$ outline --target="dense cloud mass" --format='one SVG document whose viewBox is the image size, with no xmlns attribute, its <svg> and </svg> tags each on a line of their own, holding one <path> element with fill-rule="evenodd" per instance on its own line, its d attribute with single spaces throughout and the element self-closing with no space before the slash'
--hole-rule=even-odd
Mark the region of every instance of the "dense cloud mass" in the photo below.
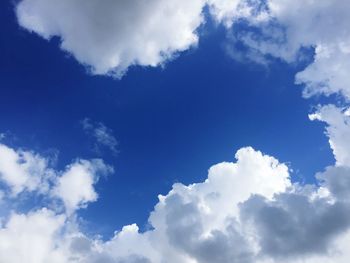
<svg viewBox="0 0 350 263">
<path fill-rule="evenodd" d="M 334 152 L 337 164 L 316 175 L 319 185 L 300 185 L 291 181 L 288 167 L 272 157 L 264 154 L 249 147 L 240 149 L 236 154 L 237 162 L 216 164 L 209 169 L 207 181 L 190 185 L 176 184 L 166 196 L 159 196 L 159 201 L 148 219 L 152 229 L 142 233 L 135 224 L 126 226 L 107 242 L 87 236 L 79 230 L 76 212 L 98 198 L 93 186 L 100 173 L 110 173 L 111 169 L 100 160 L 86 161 L 78 161 L 68 166 L 65 171 L 60 172 L 48 167 L 48 161 L 40 155 L 11 148 L 1 145 L 0 160 L 10 153 L 20 159 L 21 155 L 30 156 L 20 162 L 14 161 L 9 167 L 1 166 L 1 182 L 8 186 L 8 191 L 13 192 L 13 182 L 7 179 L 9 175 L 16 172 L 13 167 L 30 177 L 47 178 L 48 182 L 43 179 L 33 181 L 42 182 L 47 187 L 18 187 L 34 195 L 45 194 L 54 205 L 59 200 L 63 206 L 52 205 L 39 209 L 34 208 L 26 213 L 13 213 L 4 217 L 0 232 L 0 260 L 10 263 L 17 263 L 25 261 L 30 263 L 51 262 L 82 262 L 86 263 L 119 262 L 189 262 L 207 263 L 212 262 L 228 263 L 237 262 L 346 262 L 346 258 L 350 253 L 345 244 L 350 237 L 347 233 L 350 229 L 350 162 L 345 158 L 349 153 L 349 148 Z M 343 139 L 350 135 L 350 129 L 341 129 L 350 119 L 345 110 L 328 105 L 319 109 L 311 118 L 327 122 L 327 131 L 333 150 L 343 145 Z M 17 197 L 9 195 L 3 202 L 8 202 Z M 31 158 L 36 158 L 42 162 L 30 163 Z M 337 118 L 328 119 L 328 116 L 336 114 Z M 32 168 L 26 171 L 22 166 Z"/>
</svg>

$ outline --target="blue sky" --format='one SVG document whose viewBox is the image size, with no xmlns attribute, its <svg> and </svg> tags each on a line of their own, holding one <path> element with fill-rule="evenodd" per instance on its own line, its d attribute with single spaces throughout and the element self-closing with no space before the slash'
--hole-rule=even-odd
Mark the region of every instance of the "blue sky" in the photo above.
<svg viewBox="0 0 350 263">
<path fill-rule="evenodd" d="M 100 158 L 115 170 L 100 178 L 95 187 L 99 199 L 75 213 L 80 219 L 80 229 L 88 235 L 102 235 L 105 240 L 111 238 L 116 230 L 135 222 L 143 232 L 150 228 L 149 216 L 158 202 L 158 194 L 167 195 L 174 183 L 180 182 L 185 185 L 205 181 L 210 166 L 223 162 L 234 162 L 234 155 L 240 148 L 248 146 L 274 157 L 289 167 L 291 182 L 317 184 L 315 173 L 322 171 L 339 159 L 335 150 L 329 146 L 329 138 L 333 133 L 324 134 L 326 125 L 322 122 L 310 121 L 308 114 L 316 112 L 320 105 L 332 104 L 345 106 L 347 97 L 337 92 L 330 97 L 319 95 L 308 98 L 302 96 L 304 85 L 295 85 L 295 76 L 315 61 L 315 50 L 309 47 L 301 52 L 303 58 L 290 62 L 288 58 L 273 52 L 260 54 L 270 61 L 262 64 L 245 57 L 254 48 L 238 43 L 234 52 L 243 54 L 243 61 L 233 57 L 228 47 L 234 45 L 231 34 L 244 32 L 244 26 L 239 21 L 231 28 L 214 20 L 209 10 L 205 11 L 205 22 L 195 31 L 199 39 L 197 46 L 173 53 L 171 59 L 161 62 L 162 66 L 126 66 L 127 72 L 120 78 L 88 71 L 79 61 L 75 52 L 64 51 L 60 48 L 61 36 L 55 36 L 49 40 L 44 39 L 25 23 L 20 26 L 15 11 L 16 4 L 4 0 L 0 4 L 1 37 L 0 82 L 0 133 L 5 134 L 1 142 L 11 148 L 35 152 L 51 160 L 55 170 L 64 170 L 66 165 L 80 159 Z M 88 120 L 94 126 L 106 127 L 109 136 L 117 141 L 116 151 L 101 143 L 81 125 L 83 120 Z M 24 212 L 41 205 L 42 199 L 29 196 L 23 202 L 7 201 Z M 32 1 L 34 7 L 38 7 L 38 1 Z M 25 0 L 29 6 L 32 0 Z M 319 118 L 328 124 L 332 122 Z"/>
<path fill-rule="evenodd" d="M 294 85 L 294 74 L 304 66 L 291 66 L 276 60 L 267 67 L 250 63 L 236 62 L 227 55 L 223 46 L 226 40 L 226 33 L 221 26 L 215 26 L 210 22 L 201 29 L 203 36 L 198 47 L 183 54 L 162 68 L 134 68 L 121 80 L 88 75 L 73 58 L 63 54 L 57 47 L 57 38 L 48 43 L 18 27 L 11 4 L 3 2 L 1 18 L 7 34 L 1 45 L 1 49 L 6 51 L 1 63 L 2 73 L 1 120 L 1 131 L 10 133 L 9 139 L 14 145 L 45 152 L 59 151 L 58 165 L 64 165 L 78 156 L 85 158 L 102 157 L 116 168 L 115 174 L 101 181 L 98 186 L 101 191 L 101 202 L 92 204 L 87 211 L 82 212 L 88 219 L 113 228 L 132 222 L 144 224 L 155 203 L 157 194 L 166 193 L 174 182 L 193 183 L 205 179 L 208 167 L 220 161 L 231 161 L 236 150 L 245 146 L 252 146 L 289 163 L 294 170 L 295 179 L 313 180 L 313 174 L 332 162 L 333 158 L 321 125 L 310 122 L 307 116 L 315 102 L 301 98 L 301 88 Z M 97 155 L 79 123 L 84 117 L 103 123 L 112 130 L 119 143 L 118 147 L 119 153 L 115 156 L 108 149 Z M 306 155 L 299 155 L 306 148 Z"/>
</svg>

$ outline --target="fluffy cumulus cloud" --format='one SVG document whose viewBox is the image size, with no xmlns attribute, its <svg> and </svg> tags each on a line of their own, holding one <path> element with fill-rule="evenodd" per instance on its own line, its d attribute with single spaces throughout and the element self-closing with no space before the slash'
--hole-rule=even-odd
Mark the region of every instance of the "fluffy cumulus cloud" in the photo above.
<svg viewBox="0 0 350 263">
<path fill-rule="evenodd" d="M 19 194 L 24 191 L 47 191 L 48 187 L 48 181 L 52 175 L 52 171 L 47 167 L 48 163 L 48 160 L 38 155 L 29 151 L 19 150 L 15 150 L 6 146 L 6 145 L 0 143 L 0 177 L 1 181 L 5 182 L 11 195 L 15 196 Z"/>
<path fill-rule="evenodd" d="M 202 11 L 205 0 L 199 0 L 189 1 L 185 0 L 175 1 L 163 1 L 159 0 L 143 1 L 135 0 L 127 1 L 113 0 L 101 1 L 95 0 L 87 2 L 83 0 L 66 0 L 62 1 L 50 0 L 24 0 L 19 3 L 16 9 L 20 25 L 48 39 L 54 36 L 60 36 L 62 49 L 72 54 L 80 62 L 91 67 L 91 71 L 95 74 L 109 74 L 120 76 L 130 65 L 155 66 L 161 64 L 178 52 L 185 50 L 196 44 L 198 40 L 196 30 L 203 20 Z"/>
<path fill-rule="evenodd" d="M 0 181 L 2 190 L 6 195 L 8 201 L 20 199 L 21 194 L 26 194 L 46 196 L 64 204 L 64 208 L 71 211 L 84 206 L 88 203 L 97 199 L 97 194 L 94 190 L 93 185 L 97 182 L 100 175 L 113 172 L 113 168 L 105 164 L 101 159 L 85 160 L 78 160 L 67 166 L 64 171 L 58 171 L 50 167 L 51 161 L 49 157 L 45 157 L 33 152 L 20 149 L 14 149 L 0 143 Z"/>
<path fill-rule="evenodd" d="M 51 211 L 46 209 L 42 209 L 37 211 L 26 214 L 12 214 L 5 225 L 1 226 L 0 233 L 0 258 L 2 262 L 26 262 L 30 263 L 47 262 L 61 263 L 66 262 L 65 253 L 61 252 L 57 246 L 60 241 L 58 237 L 58 231 L 65 225 L 65 217 L 62 215 L 57 215 Z"/>
<path fill-rule="evenodd" d="M 56 205 L 48 205 L 22 213 L 14 211 L 9 215 L 3 216 L 0 228 L 0 261 L 11 263 L 27 262 L 31 263 L 50 262 L 94 263 L 111 262 L 159 263 L 164 262 L 205 263 L 214 262 L 227 263 L 238 262 L 242 263 L 303 262 L 311 263 L 318 262 L 345 262 L 350 254 L 347 244 L 350 239 L 350 176 L 349 147 L 345 147 L 350 130 L 345 128 L 349 119 L 347 111 L 333 106 L 323 106 L 309 118 L 326 122 L 326 128 L 336 160 L 336 164 L 317 174 L 318 185 L 303 185 L 292 183 L 288 167 L 274 158 L 248 147 L 240 149 L 236 154 L 236 161 L 220 163 L 211 167 L 208 172 L 208 178 L 203 182 L 189 185 L 175 184 L 167 195 L 159 195 L 159 200 L 149 218 L 151 230 L 140 232 L 138 226 L 133 224 L 124 227 L 109 240 L 105 241 L 88 236 L 79 230 L 79 222 L 76 212 L 98 198 L 93 186 L 101 173 L 110 173 L 112 169 L 100 160 L 84 161 L 77 161 L 70 165 L 63 171 L 57 171 L 51 168 L 51 175 L 47 177 L 43 172 L 41 181 L 49 181 L 45 194 L 48 200 L 54 204 L 61 202 L 64 208 Z M 8 173 L 7 177 L 1 177 L 2 184 L 12 187 L 11 181 L 6 178 L 16 175 L 16 170 L 1 163 L 0 168 Z M 1 157 L 11 154 L 17 156 L 21 151 L 2 145 L 7 151 L 1 152 Z M 39 192 L 40 187 L 33 188 L 21 187 L 22 191 Z M 29 176 L 37 176 L 35 168 L 27 172 Z M 44 160 L 40 155 L 30 152 L 30 154 Z M 10 196 L 4 200 L 9 202 L 15 198 Z M 23 161 L 14 163 L 20 165 Z"/>
<path fill-rule="evenodd" d="M 52 191 L 54 196 L 62 200 L 64 204 L 67 211 L 71 212 L 77 210 L 78 208 L 86 206 L 87 203 L 91 202 L 96 201 L 98 196 L 93 187 L 96 182 L 97 182 L 99 174 L 108 174 L 114 170 L 110 167 L 105 165 L 102 160 L 98 159 L 89 161 L 83 160 L 78 161 L 70 165 L 64 173 L 60 176 L 56 178 L 56 183 Z"/>
<path fill-rule="evenodd" d="M 204 22 L 203 9 L 207 4 L 219 21 L 224 21 L 230 25 L 239 1 L 235 0 L 224 1 L 220 0 L 171 0 L 167 1 L 157 0 L 144 1 L 134 0 L 127 1 L 117 0 L 98 1 L 70 0 L 57 1 L 53 0 L 21 0 L 16 8 L 16 12 L 19 24 L 28 30 L 34 32 L 47 39 L 57 36 L 61 38 L 61 48 L 72 55 L 81 63 L 89 67 L 91 74 L 108 74 L 118 77 L 122 76 L 129 66 L 135 65 L 148 66 L 156 66 L 161 65 L 178 53 L 196 45 L 198 41 L 197 29 Z"/>
<path fill-rule="evenodd" d="M 235 27 L 231 30 L 230 37 L 232 43 L 228 45 L 228 49 L 234 58 L 252 60 L 261 63 L 268 63 L 268 57 L 279 58 L 289 63 L 293 63 L 303 58 L 301 50 L 310 48 L 314 50 L 314 58 L 310 65 L 296 75 L 296 83 L 305 85 L 304 93 L 305 97 L 321 94 L 327 95 L 336 94 L 342 94 L 346 99 L 350 98 L 349 76 L 348 71 L 350 64 L 350 30 L 348 26 L 350 21 L 347 11 L 350 7 L 350 2 L 346 0 L 334 0 L 316 1 L 310 0 L 299 2 L 288 0 L 251 1 L 243 0 L 249 8 L 239 17 L 246 23 L 243 30 L 235 31 Z M 244 54 L 234 46 L 239 43 L 247 48 Z"/>
<path fill-rule="evenodd" d="M 315 1 L 309 0 L 302 3 L 295 3 L 295 1 L 284 0 L 282 1 L 270 0 L 269 5 L 271 12 L 271 16 L 275 18 L 286 27 L 286 39 L 291 51 L 303 46 L 308 47 L 315 47 L 315 57 L 313 63 L 297 75 L 296 81 L 306 85 L 305 94 L 307 96 L 313 95 L 319 93 L 323 93 L 327 95 L 334 93 L 340 93 L 350 99 L 350 97 L 349 76 L 348 71 L 350 64 L 350 30 L 348 26 L 350 21 L 347 11 L 350 7 L 349 1 L 343 0 L 337 0 Z"/>
</svg>

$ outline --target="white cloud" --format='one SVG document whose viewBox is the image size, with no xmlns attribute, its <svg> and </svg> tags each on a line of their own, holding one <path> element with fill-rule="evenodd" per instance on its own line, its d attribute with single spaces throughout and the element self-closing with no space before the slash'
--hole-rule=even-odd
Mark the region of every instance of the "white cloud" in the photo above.
<svg viewBox="0 0 350 263">
<path fill-rule="evenodd" d="M 94 184 L 97 182 L 99 174 L 107 174 L 112 172 L 112 168 L 107 166 L 100 160 L 94 160 L 90 161 L 80 160 L 69 166 L 65 172 L 61 176 L 56 178 L 56 184 L 52 191 L 54 196 L 60 198 L 63 202 L 69 214 L 80 208 L 87 206 L 87 203 L 96 201 L 98 196 L 94 189 Z"/>
<path fill-rule="evenodd" d="M 87 2 L 83 0 L 22 0 L 16 7 L 16 12 L 19 24 L 24 28 L 37 34 L 46 39 L 58 36 L 61 40 L 61 48 L 72 55 L 82 64 L 88 66 L 92 74 L 106 74 L 118 77 L 122 76 L 129 67 L 135 65 L 156 67 L 163 64 L 181 52 L 197 45 L 198 39 L 197 29 L 204 22 L 203 10 L 205 6 L 209 5 L 210 10 L 217 21 L 231 24 L 236 12 L 246 12 L 244 7 L 237 10 L 240 0 L 170 0 L 166 1 L 158 0 L 141 1 L 135 0 L 124 1 L 118 0 L 108 0 L 102 1 L 94 0 Z"/>
<path fill-rule="evenodd" d="M 74 262 L 133 262 L 192 262 L 195 258 L 201 262 L 212 262 L 209 257 L 206 261 L 205 257 L 211 255 L 211 259 L 215 260 L 222 252 L 229 253 L 221 256 L 228 262 L 229 258 L 245 258 L 246 253 L 251 252 L 245 237 L 234 223 L 239 213 L 238 204 L 245 201 L 254 193 L 258 193 L 271 200 L 274 193 L 284 192 L 290 185 L 288 168 L 273 158 L 265 155 L 250 148 L 244 148 L 236 153 L 237 163 L 223 163 L 213 166 L 209 171 L 208 179 L 204 182 L 187 186 L 180 184 L 176 184 L 167 196 L 159 196 L 160 200 L 150 218 L 150 222 L 155 229 L 143 234 L 139 233 L 136 225 L 126 226 L 108 242 L 83 238 L 76 238 L 84 236 L 77 230 L 66 229 L 66 225 L 49 224 L 51 219 L 68 218 L 73 221 L 72 213 L 88 202 L 95 201 L 97 196 L 93 188 L 94 176 L 98 169 L 109 170 L 101 162 L 97 164 L 93 162 L 77 162 L 68 167 L 66 171 L 57 178 L 57 184 L 53 186 L 52 193 L 63 201 L 66 208 L 65 212 L 46 210 L 43 216 L 41 210 L 32 212 L 27 215 L 12 215 L 0 232 L 0 237 L 7 243 L 9 238 L 18 239 L 17 233 L 13 233 L 12 227 L 13 223 L 18 218 L 22 218 L 23 229 L 29 224 L 32 229 L 40 228 L 40 224 L 48 222 L 47 231 L 24 232 L 22 237 L 27 243 L 32 238 L 33 245 L 40 246 L 41 242 L 50 239 L 45 246 L 34 255 L 36 263 L 45 262 L 51 253 L 56 253 L 65 260 L 69 259 Z M 6 258 L 6 254 L 12 254 L 12 247 L 5 247 L 3 251 L 4 257 L 0 254 L 0 259 L 7 259 L 7 262 L 20 262 L 20 254 L 11 258 Z M 234 250 L 230 250 L 228 246 L 237 246 L 234 242 L 239 242 L 241 246 Z M 71 243 L 70 249 L 62 245 Z M 33 217 L 41 220 L 32 222 Z M 17 227 L 21 231 L 21 224 Z M 209 254 L 209 248 L 213 253 Z M 24 250 L 24 254 L 30 251 Z M 37 237 L 33 234 L 38 232 Z"/>
<path fill-rule="evenodd" d="M 0 232 L 0 258 L 1 262 L 15 263 L 24 262 L 33 263 L 48 262 L 59 263 L 68 262 L 64 252 L 62 252 L 58 246 L 63 244 L 59 244 L 58 232 L 64 227 L 65 221 L 65 217 L 62 215 L 56 215 L 51 210 L 43 209 L 38 211 L 25 214 L 12 214 L 4 226 L 1 227 Z"/>
<path fill-rule="evenodd" d="M 310 120 L 319 120 L 324 122 L 328 125 L 326 129 L 329 140 L 330 145 L 332 149 L 338 166 L 350 166 L 350 129 L 350 118 L 347 113 L 346 110 L 338 108 L 333 105 L 322 106 L 316 113 L 310 115 Z"/>
<path fill-rule="evenodd" d="M 245 45 L 249 49 L 244 55 L 247 59 L 265 63 L 269 56 L 280 58 L 290 63 L 300 60 L 300 48 L 315 48 L 315 57 L 311 64 L 304 70 L 296 75 L 296 83 L 305 85 L 304 96 L 308 97 L 319 94 L 330 95 L 335 93 L 343 95 L 346 99 L 350 99 L 350 86 L 348 85 L 350 78 L 348 71 L 350 64 L 350 30 L 348 26 L 350 22 L 348 11 L 350 7 L 350 2 L 346 0 L 303 1 L 283 0 L 267 0 L 265 6 L 263 1 L 255 1 L 241 0 L 250 6 L 245 13 L 241 13 L 241 18 L 248 21 L 253 30 L 235 31 L 234 25 L 230 38 L 233 43 L 229 49 L 235 58 L 240 58 L 239 51 L 234 48 L 234 43 L 239 42 Z"/>
<path fill-rule="evenodd" d="M 2 219 L 3 223 L 0 227 L 0 260 L 9 263 L 18 263 L 23 261 L 37 263 L 51 262 L 96 263 L 121 262 L 134 263 L 175 263 L 179 262 L 190 263 L 224 262 L 257 263 L 290 262 L 297 263 L 317 263 L 346 262 L 346 258 L 350 253 L 346 245 L 350 235 L 350 187 L 350 164 L 347 159 L 342 158 L 343 162 L 327 168 L 324 172 L 317 174 L 319 185 L 300 185 L 291 183 L 288 167 L 272 157 L 248 147 L 239 150 L 236 155 L 237 162 L 225 162 L 213 166 L 209 169 L 207 181 L 190 185 L 176 184 L 166 196 L 159 196 L 159 201 L 148 219 L 153 228 L 141 234 L 136 224 L 125 226 L 121 231 L 117 231 L 112 239 L 105 241 L 84 235 L 80 230 L 75 214 L 77 210 L 96 200 L 97 196 L 93 186 L 99 173 L 110 172 L 110 168 L 99 161 L 78 161 L 68 166 L 64 172 L 56 172 L 57 176 L 47 197 L 59 199 L 65 204 L 66 210 L 53 207 L 30 211 L 26 214 L 14 213 L 7 218 Z M 337 114 L 338 121 L 328 122 L 327 134 L 332 140 L 332 147 L 338 148 L 344 142 L 338 139 L 343 137 L 345 133 L 350 134 L 350 129 L 344 129 L 341 133 L 329 131 L 339 129 L 339 125 L 348 117 L 345 110 L 331 108 L 322 108 L 312 117 L 326 122 L 327 114 Z M 336 151 L 337 160 L 349 153 Z"/>
<path fill-rule="evenodd" d="M 10 148 L 3 144 L 0 144 L 0 180 L 4 181 L 8 186 L 13 196 L 17 195 L 24 191 L 35 191 L 44 192 L 48 190 L 48 181 L 53 175 L 51 170 L 47 168 L 48 160 L 29 151 L 20 150 L 16 151 L 14 149 Z"/>
<path fill-rule="evenodd" d="M 245 11 L 245 9 L 243 8 L 239 8 L 242 1 L 238 0 L 207 0 L 207 3 L 210 9 L 210 11 L 213 16 L 218 22 L 222 22 L 226 24 L 227 26 L 231 26 L 236 17 L 240 16 L 239 12 L 240 13 Z"/>
<path fill-rule="evenodd" d="M 348 84 L 350 80 L 349 72 L 350 64 L 350 40 L 334 44 L 318 44 L 315 51 L 316 53 L 314 62 L 301 72 L 296 75 L 296 84 L 305 84 L 306 88 L 304 90 L 304 96 L 308 97 L 322 93 L 326 95 L 330 95 L 335 93 L 343 95 L 348 101 L 350 98 L 350 88 Z"/>
<path fill-rule="evenodd" d="M 306 84 L 305 96 L 323 93 L 327 95 L 334 93 L 340 93 L 350 99 L 350 88 L 348 84 L 350 80 L 349 74 L 347 74 L 350 64 L 350 30 L 348 26 L 350 23 L 350 18 L 347 11 L 350 7 L 350 2 L 346 0 L 340 0 L 334 1 L 330 0 L 320 1 L 306 1 L 298 3 L 288 0 L 279 1 L 273 0 L 269 0 L 271 15 L 286 27 L 287 33 L 287 41 L 289 45 L 298 48 L 302 46 L 314 46 L 316 49 L 315 61 L 302 72 L 297 75 L 297 83 L 301 83 Z"/>
<path fill-rule="evenodd" d="M 99 152 L 101 151 L 100 146 L 105 147 L 107 148 L 115 154 L 119 151 L 117 150 L 118 142 L 114 136 L 112 130 L 104 125 L 104 124 L 100 122 L 96 123 L 87 118 L 86 118 L 80 122 L 83 128 L 87 135 L 91 136 L 96 142 L 94 148 L 95 152 Z"/>
<path fill-rule="evenodd" d="M 70 53 L 82 64 L 90 66 L 93 74 L 108 74 L 120 77 L 130 65 L 153 66 L 158 66 L 174 56 L 178 52 L 183 51 L 197 44 L 198 38 L 195 31 L 202 22 L 202 9 L 206 0 L 197 0 L 163 1 L 159 0 L 141 1 L 136 0 L 124 1 L 107 0 L 102 2 L 97 0 L 87 2 L 83 0 L 63 0 L 59 1 L 53 0 L 23 0 L 18 5 L 16 9 L 18 20 L 21 26 L 42 36 L 47 39 L 58 35 L 61 39 L 61 48 Z"/>
<path fill-rule="evenodd" d="M 13 149 L 3 144 L 0 144 L 0 182 L 3 184 L 5 192 L 9 192 L 8 199 L 16 199 L 20 193 L 25 193 L 39 194 L 45 196 L 51 196 L 62 201 L 68 213 L 72 213 L 77 209 L 83 207 L 89 202 L 97 200 L 97 194 L 94 190 L 93 186 L 97 181 L 100 175 L 109 174 L 113 172 L 113 168 L 104 164 L 102 160 L 98 159 L 90 160 L 79 160 L 67 166 L 66 171 L 62 172 L 49 167 L 50 160 L 35 153 L 30 151 L 18 150 Z M 3 190 L 0 197 L 4 198 Z"/>
</svg>

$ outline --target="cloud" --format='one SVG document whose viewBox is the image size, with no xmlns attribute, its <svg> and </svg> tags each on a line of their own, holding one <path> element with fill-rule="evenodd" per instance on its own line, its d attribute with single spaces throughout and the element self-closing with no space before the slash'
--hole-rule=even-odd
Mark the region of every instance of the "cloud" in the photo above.
<svg viewBox="0 0 350 263">
<path fill-rule="evenodd" d="M 159 0 L 143 1 L 133 0 L 129 1 L 111 0 L 101 2 L 96 0 L 87 2 L 80 0 L 47 1 L 43 0 L 22 0 L 16 8 L 19 24 L 25 28 L 38 34 L 47 39 L 57 36 L 61 37 L 61 48 L 70 53 L 81 63 L 90 67 L 92 74 L 109 74 L 117 77 L 122 75 L 128 67 L 133 65 L 150 66 L 157 66 L 172 58 L 177 53 L 196 45 L 198 40 L 196 30 L 203 20 L 202 10 L 205 0 L 183 1 L 163 1 Z"/>
<path fill-rule="evenodd" d="M 326 129 L 327 136 L 329 137 L 329 142 L 332 149 L 338 166 L 346 166 L 350 165 L 350 131 L 350 117 L 349 112 L 346 108 L 344 109 L 338 108 L 333 105 L 327 105 L 319 108 L 319 110 L 315 113 L 308 116 L 312 120 L 317 120 L 325 122 L 328 125 Z"/>
<path fill-rule="evenodd" d="M 77 161 L 66 167 L 65 171 L 54 171 L 55 176 L 47 192 L 47 198 L 54 203 L 58 200 L 64 204 L 64 210 L 54 205 L 35 208 L 26 213 L 14 212 L 0 221 L 4 222 L 0 227 L 0 260 L 10 263 L 23 262 L 24 257 L 28 263 L 53 262 L 87 263 L 118 262 L 153 263 L 162 262 L 207 263 L 211 262 L 270 263 L 276 262 L 311 263 L 345 262 L 350 253 L 346 245 L 350 238 L 350 162 L 346 157 L 349 153 L 349 148 L 339 151 L 334 151 L 337 162 L 316 175 L 318 183 L 311 185 L 302 185 L 292 182 L 288 167 L 273 157 L 264 154 L 249 147 L 239 149 L 236 154 L 236 162 L 225 162 L 212 166 L 208 172 L 208 178 L 203 182 L 189 185 L 175 184 L 167 195 L 159 195 L 159 200 L 149 218 L 151 229 L 142 233 L 136 224 L 128 225 L 116 232 L 113 238 L 104 241 L 98 238 L 86 235 L 79 229 L 78 210 L 97 200 L 97 194 L 93 187 L 100 173 L 111 173 L 111 168 L 105 165 L 101 160 Z M 324 106 L 311 115 L 313 119 L 327 122 L 327 133 L 334 149 L 338 149 L 343 143 L 342 139 L 350 134 L 350 129 L 341 129 L 348 118 L 347 111 L 333 106 Z M 39 154 L 31 153 L 41 159 Z"/>
<path fill-rule="evenodd" d="M 269 4 L 271 12 L 271 16 L 275 18 L 286 27 L 287 41 L 288 45 L 292 47 L 291 50 L 305 46 L 315 47 L 315 59 L 307 68 L 296 76 L 297 83 L 301 83 L 307 85 L 304 94 L 308 96 L 321 93 L 328 95 L 335 93 L 339 93 L 350 99 L 349 78 L 347 71 L 350 65 L 350 30 L 348 26 L 350 19 L 347 11 L 350 7 L 349 1 L 343 0 L 332 1 L 328 0 L 324 1 L 307 1 L 304 3 L 294 3 L 294 1 L 284 0 L 282 1 L 270 0 Z"/>
<path fill-rule="evenodd" d="M 24 191 L 35 191 L 44 192 L 48 190 L 48 181 L 52 175 L 52 171 L 48 167 L 48 160 L 30 151 L 18 150 L 17 151 L 4 145 L 5 144 L 0 144 L 0 179 L 7 184 L 12 196 L 15 196 L 19 194 Z"/>
<path fill-rule="evenodd" d="M 309 255 L 326 256 L 331 252 L 332 246 L 335 238 L 349 229 L 350 223 L 350 218 L 349 216 L 350 208 L 348 203 L 339 202 L 331 203 L 325 198 L 317 198 L 310 201 L 310 196 L 303 193 L 291 192 L 277 195 L 273 201 L 266 200 L 266 198 L 259 196 L 255 196 L 251 198 L 241 206 L 241 216 L 246 224 L 251 224 L 251 227 L 258 238 L 258 242 L 260 249 L 260 255 L 270 257 L 280 261 L 307 260 Z M 349 177 L 348 173 L 341 175 Z"/>
<path fill-rule="evenodd" d="M 310 115 L 310 119 L 327 122 L 326 132 L 336 160 L 336 165 L 328 167 L 322 172 L 316 174 L 319 186 L 313 185 L 300 186 L 296 184 L 288 191 L 275 195 L 273 201 L 259 195 L 254 195 L 247 201 L 241 204 L 241 219 L 249 225 L 254 234 L 261 249 L 259 253 L 262 257 L 267 257 L 286 262 L 346 262 L 346 258 L 350 255 L 350 251 L 344 245 L 350 237 L 349 231 L 350 225 L 350 170 L 349 147 L 347 147 L 350 130 L 348 126 L 349 118 L 347 111 L 330 104 L 319 108 L 317 112 Z"/>
<path fill-rule="evenodd" d="M 113 168 L 105 164 L 101 159 L 85 160 L 78 160 L 67 166 L 64 172 L 56 170 L 49 166 L 51 160 L 31 151 L 17 150 L 0 143 L 0 182 L 4 192 L 10 193 L 7 199 L 12 200 L 19 199 L 19 195 L 23 193 L 28 193 L 36 195 L 42 195 L 51 198 L 55 198 L 63 202 L 67 211 L 74 211 L 79 208 L 83 207 L 89 202 L 97 200 L 97 194 L 94 190 L 93 185 L 97 182 L 100 175 L 113 173 Z"/>
<path fill-rule="evenodd" d="M 118 153 L 117 146 L 118 146 L 118 142 L 116 138 L 114 137 L 113 132 L 110 128 L 106 127 L 102 122 L 95 123 L 86 117 L 85 119 L 81 121 L 81 124 L 85 133 L 93 138 L 96 142 L 94 146 L 94 150 L 97 152 L 100 152 L 102 147 L 109 149 L 114 154 Z"/>
<path fill-rule="evenodd" d="M 159 196 L 159 202 L 149 219 L 154 229 L 145 233 L 139 233 L 137 225 L 126 226 L 109 241 L 105 242 L 87 238 L 77 230 L 72 230 L 67 227 L 75 217 L 71 217 L 72 213 L 88 202 L 96 200 L 96 194 L 93 188 L 94 181 L 93 177 L 98 168 L 107 169 L 102 163 L 88 162 L 75 163 L 67 168 L 57 179 L 51 191 L 54 195 L 62 200 L 66 208 L 65 212 L 45 209 L 32 212 L 26 215 L 12 215 L 0 232 L 0 240 L 7 242 L 8 235 L 3 233 L 12 232 L 12 223 L 17 217 L 21 217 L 24 224 L 32 218 L 43 218 L 37 222 L 48 221 L 52 219 L 65 218 L 67 223 L 61 225 L 53 223 L 47 232 L 40 233 L 38 241 L 50 239 L 49 244 L 57 244 L 62 259 L 73 262 L 132 262 L 190 262 L 195 258 L 203 262 L 210 262 L 218 258 L 224 262 L 230 262 L 232 257 L 243 262 L 252 256 L 246 238 L 237 227 L 234 219 L 239 214 L 237 204 L 248 199 L 252 193 L 258 193 L 269 199 L 276 193 L 284 192 L 290 185 L 288 168 L 272 157 L 264 155 L 250 148 L 244 148 L 236 153 L 237 163 L 223 163 L 213 166 L 209 171 L 208 179 L 204 182 L 187 186 L 180 184 L 176 184 L 167 196 Z M 43 262 L 57 250 L 34 255 L 36 262 Z M 25 239 L 35 242 L 36 237 L 31 233 L 25 233 Z M 17 257 L 6 262 L 19 262 Z M 11 253 L 11 250 L 4 250 L 3 255 Z M 237 249 L 231 250 L 230 246 L 237 246 Z M 41 226 L 35 225 L 30 227 L 35 229 Z M 70 244 L 68 251 L 64 244 Z M 168 259 L 170 253 L 173 259 Z M 53 235 L 57 232 L 58 236 Z"/>
<path fill-rule="evenodd" d="M 246 48 L 244 55 L 246 59 L 264 63 L 271 57 L 279 58 L 289 63 L 294 63 L 303 58 L 303 49 L 313 49 L 315 53 L 313 60 L 305 69 L 296 75 L 296 83 L 304 85 L 304 96 L 308 97 L 321 94 L 327 95 L 340 94 L 346 98 L 350 99 L 350 93 L 348 68 L 350 67 L 350 30 L 348 26 L 350 21 L 347 11 L 350 7 L 350 2 L 346 0 L 339 0 L 311 1 L 297 2 L 290 0 L 242 1 L 250 7 L 239 17 L 246 23 L 242 30 L 235 30 L 235 25 L 230 31 L 231 48 L 229 43 L 228 48 L 234 58 L 241 58 L 243 55 L 239 55 L 239 50 L 234 46 L 238 43 Z"/>
<path fill-rule="evenodd" d="M 71 54 L 82 64 L 87 66 L 92 74 L 110 75 L 116 77 L 121 77 L 129 67 L 135 65 L 155 67 L 161 65 L 175 57 L 179 53 L 197 45 L 198 41 L 198 27 L 204 22 L 203 8 L 209 4 L 211 12 L 219 22 L 230 24 L 239 2 L 238 0 L 225 1 L 221 0 L 172 0 L 168 1 L 156 0 L 145 1 L 131 0 L 127 1 L 115 0 L 100 1 L 94 0 L 88 2 L 81 0 L 63 0 L 59 1 L 53 0 L 21 0 L 16 7 L 16 12 L 19 24 L 24 28 L 39 35 L 48 40 L 56 36 L 60 38 L 61 42 L 60 46 L 65 51 Z"/>
<path fill-rule="evenodd" d="M 233 23 L 235 19 L 241 16 L 246 12 L 248 11 L 246 5 L 240 0 L 207 0 L 207 5 L 209 6 L 209 10 L 215 20 L 220 23 L 224 23 L 227 26 L 232 26 Z"/>
<path fill-rule="evenodd" d="M 0 229 L 0 258 L 2 262 L 16 263 L 20 262 L 37 263 L 51 261 L 49 262 L 59 263 L 68 262 L 63 251 L 57 247 L 59 244 L 58 232 L 65 225 L 65 217 L 62 215 L 56 215 L 51 211 L 46 209 L 42 209 L 37 211 L 26 214 L 12 214 L 5 225 Z"/>
<path fill-rule="evenodd" d="M 65 206 L 66 210 L 70 213 L 82 207 L 86 207 L 87 203 L 96 201 L 98 196 L 94 189 L 94 185 L 98 179 L 98 175 L 112 173 L 113 169 L 110 167 L 105 165 L 101 160 L 98 159 L 89 161 L 84 160 L 80 160 L 71 165 L 67 167 L 66 171 L 60 176 L 56 178 L 55 186 L 52 190 L 54 196 L 62 200 Z"/>
</svg>

